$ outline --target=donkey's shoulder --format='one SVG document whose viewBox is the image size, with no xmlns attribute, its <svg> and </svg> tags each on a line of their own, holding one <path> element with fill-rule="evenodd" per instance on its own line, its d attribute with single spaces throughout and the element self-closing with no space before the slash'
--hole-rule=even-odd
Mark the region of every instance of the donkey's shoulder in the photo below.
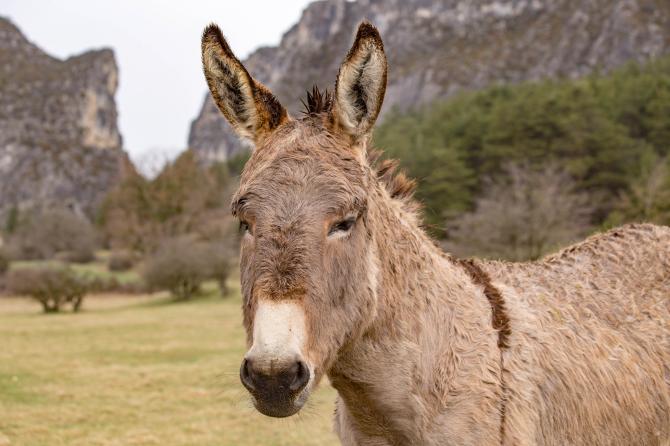
<svg viewBox="0 0 670 446">
<path fill-rule="evenodd" d="M 503 293 L 505 301 L 520 300 L 526 305 L 544 309 L 539 313 L 551 315 L 558 311 L 563 319 L 556 321 L 550 317 L 548 323 L 563 324 L 565 320 L 574 320 L 577 327 L 590 318 L 601 321 L 601 326 L 612 329 L 636 331 L 652 315 L 659 321 L 670 321 L 670 314 L 665 304 L 670 288 L 670 227 L 647 224 L 630 224 L 591 236 L 581 242 L 565 248 L 538 261 L 518 263 L 510 262 L 481 262 L 482 268 L 488 272 L 495 286 L 503 285 L 514 291 L 509 295 Z"/>
</svg>

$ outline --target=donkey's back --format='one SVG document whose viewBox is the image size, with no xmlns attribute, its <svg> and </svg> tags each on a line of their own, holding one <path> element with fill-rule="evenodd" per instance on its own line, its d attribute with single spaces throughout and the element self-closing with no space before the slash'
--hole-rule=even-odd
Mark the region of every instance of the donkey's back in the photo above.
<svg viewBox="0 0 670 446">
<path fill-rule="evenodd" d="M 555 313 L 572 312 L 576 321 L 594 319 L 611 328 L 630 331 L 636 334 L 647 322 L 658 323 L 660 329 L 668 330 L 668 314 L 670 310 L 670 227 L 647 224 L 630 224 L 589 238 L 536 262 L 520 263 L 490 263 L 485 265 L 495 279 L 514 288 L 519 297 L 531 307 L 549 309 Z"/>
<path fill-rule="evenodd" d="M 625 226 L 597 235 L 537 262 L 523 263 L 482 263 L 495 283 L 503 289 L 512 322 L 512 337 L 506 360 L 510 390 L 509 412 L 512 416 L 508 423 L 511 433 L 541 444 L 643 444 L 670 445 L 670 228 L 646 224 Z"/>
</svg>

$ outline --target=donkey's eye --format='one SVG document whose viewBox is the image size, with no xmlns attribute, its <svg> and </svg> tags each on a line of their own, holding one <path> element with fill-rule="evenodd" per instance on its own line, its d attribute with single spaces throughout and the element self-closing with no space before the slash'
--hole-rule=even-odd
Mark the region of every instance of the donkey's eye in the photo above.
<svg viewBox="0 0 670 446">
<path fill-rule="evenodd" d="M 356 220 L 355 217 L 349 217 L 345 219 L 337 222 L 332 225 L 329 231 L 328 236 L 333 235 L 337 233 L 345 233 L 350 231 L 354 225 Z"/>
<path fill-rule="evenodd" d="M 241 220 L 240 223 L 239 229 L 241 234 L 250 233 L 250 227 L 247 221 Z"/>
</svg>

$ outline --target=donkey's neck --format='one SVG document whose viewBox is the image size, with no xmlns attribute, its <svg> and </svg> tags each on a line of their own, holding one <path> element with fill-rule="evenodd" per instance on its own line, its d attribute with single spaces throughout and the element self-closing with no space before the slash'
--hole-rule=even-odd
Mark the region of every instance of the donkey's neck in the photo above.
<svg viewBox="0 0 670 446">
<path fill-rule="evenodd" d="M 475 285 L 463 266 L 442 252 L 416 224 L 416 219 L 398 203 L 386 197 L 368 208 L 369 221 L 374 239 L 373 245 L 377 271 L 377 314 L 364 335 L 344 348 L 337 362 L 331 369 L 330 377 L 342 400 L 338 410 L 347 413 L 359 430 L 369 429 L 368 434 L 384 438 L 393 437 L 398 444 L 412 444 L 422 442 L 421 437 L 431 430 L 417 421 L 435 419 L 455 392 L 453 386 L 497 362 L 498 354 L 496 347 L 497 333 L 491 326 L 491 308 L 479 287 Z M 481 349 L 472 360 L 463 358 L 463 352 L 472 351 L 473 347 Z"/>
<path fill-rule="evenodd" d="M 381 197 L 370 210 L 370 224 L 373 237 L 373 254 L 376 259 L 377 313 L 364 339 L 395 340 L 399 339 L 416 341 L 425 335 L 433 337 L 456 317 L 468 317 L 459 310 L 472 306 L 470 302 L 479 291 L 473 284 L 471 278 L 460 263 L 440 249 L 426 234 L 420 226 L 417 216 L 406 208 L 401 202 L 392 199 L 380 192 Z M 490 311 L 483 299 L 480 303 L 483 311 Z M 406 325 L 411 322 L 422 322 L 418 325 Z M 439 326 L 423 322 L 440 322 Z"/>
</svg>

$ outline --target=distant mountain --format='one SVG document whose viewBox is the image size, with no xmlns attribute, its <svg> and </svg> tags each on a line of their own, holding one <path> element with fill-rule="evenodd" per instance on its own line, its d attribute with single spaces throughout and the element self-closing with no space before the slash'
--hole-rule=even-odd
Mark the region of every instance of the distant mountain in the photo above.
<svg viewBox="0 0 670 446">
<path fill-rule="evenodd" d="M 126 153 L 122 150 L 122 139 L 117 126 L 117 111 L 114 97 L 118 82 L 118 71 L 113 52 L 108 49 L 87 52 L 63 61 L 52 57 L 27 40 L 18 28 L 7 19 L 0 17 L 0 225 L 10 209 L 50 205 L 67 206 L 92 216 L 105 193 L 117 182 L 126 166 L 130 166 Z"/>
<path fill-rule="evenodd" d="M 325 0 L 312 3 L 305 9 L 299 22 L 284 34 L 278 47 L 259 48 L 244 62 L 252 75 L 269 86 L 292 113 L 298 112 L 301 94 L 313 84 L 331 88 L 339 65 L 351 43 L 356 26 L 363 18 L 372 21 L 381 31 L 389 59 L 389 84 L 382 114 L 395 106 L 403 109 L 448 96 L 462 89 L 478 89 L 497 82 L 509 83 L 546 78 L 583 76 L 597 70 L 607 71 L 630 60 L 643 61 L 670 52 L 670 2 L 666 0 L 357 0 Z M 188 146 L 204 160 L 225 160 L 242 147 L 207 95 L 199 116 L 192 122 Z"/>
</svg>

